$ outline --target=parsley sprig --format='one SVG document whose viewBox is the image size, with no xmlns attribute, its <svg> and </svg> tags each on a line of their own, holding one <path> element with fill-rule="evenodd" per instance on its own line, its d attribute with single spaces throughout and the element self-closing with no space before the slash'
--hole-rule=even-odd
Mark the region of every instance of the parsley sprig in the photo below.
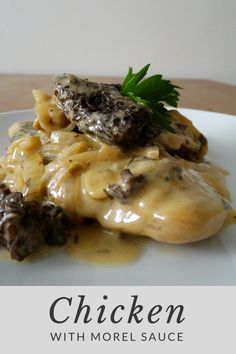
<svg viewBox="0 0 236 354">
<path fill-rule="evenodd" d="M 176 132 L 171 125 L 171 117 L 168 111 L 163 104 L 166 104 L 173 107 L 177 107 L 177 105 L 179 98 L 178 86 L 172 84 L 170 80 L 166 80 L 162 78 L 162 75 L 158 74 L 152 76 L 144 79 L 151 64 L 146 64 L 138 73 L 133 73 L 132 67 L 129 68 L 127 75 L 124 80 L 121 86 L 121 94 L 130 98 L 137 103 L 142 104 L 150 108 L 153 112 L 154 118 L 158 125 L 167 130 L 172 132 Z"/>
</svg>

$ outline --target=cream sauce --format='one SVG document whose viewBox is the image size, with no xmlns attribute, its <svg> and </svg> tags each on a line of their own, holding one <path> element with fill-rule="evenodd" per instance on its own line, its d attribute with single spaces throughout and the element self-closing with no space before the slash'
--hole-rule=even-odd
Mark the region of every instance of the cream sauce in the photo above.
<svg viewBox="0 0 236 354">
<path fill-rule="evenodd" d="M 6 174 L 5 183 L 10 179 L 12 191 L 23 191 L 28 198 L 29 189 L 25 191 L 24 182 L 21 170 L 39 182 L 37 190 L 30 191 L 33 196 L 37 192 L 40 198 L 49 200 L 62 207 L 64 211 L 78 222 L 84 218 L 92 218 L 97 220 L 104 229 L 80 228 L 80 241 L 78 245 L 71 242 L 66 250 L 74 257 L 89 262 L 101 262 L 103 258 L 112 263 L 121 262 L 125 259 L 134 259 L 139 253 L 136 241 L 125 242 L 119 237 L 120 233 L 150 237 L 158 241 L 170 243 L 180 243 L 193 242 L 209 237 L 218 233 L 228 221 L 229 210 L 225 206 L 230 196 L 224 181 L 226 172 L 216 166 L 206 163 L 195 163 L 163 155 L 157 147 L 140 148 L 134 151 L 123 151 L 118 147 L 106 145 L 94 137 L 75 133 L 58 131 L 48 135 L 46 142 L 41 140 L 36 136 L 19 140 L 11 145 L 8 150 L 8 155 L 2 159 Z M 111 184 L 122 184 L 121 171 L 128 168 L 134 176 L 144 175 L 145 183 L 124 202 L 117 199 L 110 199 L 104 190 Z M 28 157 L 37 154 L 44 158 L 45 151 L 53 151 L 53 161 L 42 167 L 42 171 L 33 166 L 31 172 L 28 166 L 29 161 Z M 131 256 L 124 256 L 126 247 Z M 107 252 L 100 252 L 99 249 L 110 250 Z"/>
<path fill-rule="evenodd" d="M 11 261 L 10 252 L 9 254 L 8 250 L 2 247 L 0 247 L 0 259 L 1 261 L 5 261 L 7 262 Z"/>
<path fill-rule="evenodd" d="M 67 253 L 75 260 L 92 264 L 108 264 L 112 265 L 129 263 L 135 261 L 142 253 L 143 248 L 145 244 L 144 239 L 140 237 L 134 236 L 121 235 L 117 232 L 105 229 L 97 225 L 92 225 L 88 226 L 79 226 L 73 230 L 69 241 L 65 247 Z"/>
</svg>

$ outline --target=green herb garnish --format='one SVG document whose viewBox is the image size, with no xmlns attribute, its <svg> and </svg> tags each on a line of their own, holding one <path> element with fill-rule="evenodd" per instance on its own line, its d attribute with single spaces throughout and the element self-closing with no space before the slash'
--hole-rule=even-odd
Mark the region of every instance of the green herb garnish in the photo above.
<svg viewBox="0 0 236 354">
<path fill-rule="evenodd" d="M 179 93 L 176 89 L 180 88 L 172 84 L 170 80 L 166 80 L 162 78 L 162 75 L 158 74 L 152 76 L 145 79 L 143 79 L 146 75 L 149 68 L 150 64 L 146 64 L 138 73 L 133 73 L 133 69 L 130 67 L 121 87 L 121 94 L 130 98 L 137 103 L 142 104 L 150 108 L 153 112 L 154 118 L 158 125 L 167 130 L 172 132 L 176 132 L 171 125 L 171 117 L 168 111 L 163 104 L 166 104 L 173 107 L 177 107 L 177 103 L 179 99 Z"/>
</svg>

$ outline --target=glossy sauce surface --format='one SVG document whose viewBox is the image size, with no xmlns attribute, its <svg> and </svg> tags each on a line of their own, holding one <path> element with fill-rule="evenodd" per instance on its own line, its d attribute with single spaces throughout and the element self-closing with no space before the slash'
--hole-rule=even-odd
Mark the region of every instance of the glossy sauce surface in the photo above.
<svg viewBox="0 0 236 354">
<path fill-rule="evenodd" d="M 92 264 L 110 264 L 108 265 L 124 264 L 132 262 L 139 258 L 142 253 L 145 243 L 143 238 L 135 236 L 120 235 L 119 233 L 105 229 L 98 225 L 92 225 L 88 226 L 79 226 L 72 231 L 72 235 L 68 243 L 65 247 L 66 252 L 75 260 Z"/>
<path fill-rule="evenodd" d="M 200 163 L 189 162 L 183 159 L 162 155 L 157 146 L 142 148 L 124 153 L 120 148 L 102 143 L 91 136 L 59 131 L 48 135 L 48 142 L 44 143 L 40 137 L 36 136 L 27 137 L 12 144 L 9 148 L 7 157 L 2 161 L 5 165 L 6 177 L 4 181 L 14 191 L 22 191 L 25 197 L 31 199 L 46 199 L 62 207 L 64 211 L 78 222 L 84 218 L 96 219 L 105 228 L 116 232 L 150 237 L 158 241 L 170 243 L 183 243 L 197 241 L 214 235 L 223 227 L 227 217 L 228 210 L 225 206 L 224 200 L 229 200 L 229 194 L 224 181 L 226 172 L 216 166 L 204 162 Z M 128 168 L 134 177 L 143 176 L 145 182 L 125 200 L 109 197 L 106 192 L 107 188 L 112 185 L 124 188 L 121 172 Z M 45 151 L 50 151 L 55 145 L 59 152 L 53 151 L 53 159 L 49 164 L 43 165 Z M 10 171 L 8 166 L 13 166 Z"/>
<path fill-rule="evenodd" d="M 85 218 L 96 219 L 102 227 L 92 225 L 79 227 L 74 232 L 65 250 L 74 258 L 85 262 L 94 263 L 120 264 L 132 261 L 140 255 L 143 247 L 141 240 L 150 237 L 157 241 L 172 243 L 182 243 L 193 242 L 215 235 L 228 221 L 229 209 L 227 203 L 229 199 L 229 193 L 225 185 L 225 171 L 209 163 L 197 163 L 191 162 L 165 154 L 156 146 L 151 146 L 128 151 L 124 151 L 118 147 L 105 144 L 90 135 L 58 130 L 51 133 L 42 131 L 33 136 L 26 136 L 14 142 L 8 149 L 8 154 L 2 158 L 3 174 L 1 180 L 11 187 L 11 191 L 21 191 L 27 199 L 49 200 L 59 206 L 78 223 Z M 109 197 L 106 192 L 107 187 L 114 184 L 123 186 L 122 173 L 125 169 L 129 169 L 133 176 L 143 176 L 145 183 L 125 200 Z M 119 237 L 123 233 L 133 235 L 129 237 Z M 17 133 L 17 126 L 13 133 Z"/>
</svg>

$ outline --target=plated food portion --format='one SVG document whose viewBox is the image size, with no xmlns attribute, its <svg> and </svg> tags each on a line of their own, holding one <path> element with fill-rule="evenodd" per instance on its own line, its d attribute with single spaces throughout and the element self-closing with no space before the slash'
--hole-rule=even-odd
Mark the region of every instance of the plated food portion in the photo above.
<svg viewBox="0 0 236 354">
<path fill-rule="evenodd" d="M 35 122 L 17 122 L 9 128 L 10 143 L 7 152 L 1 159 L 0 182 L 0 244 L 8 249 L 13 259 L 21 260 L 35 252 L 43 244 L 55 245 L 72 244 L 78 251 L 78 258 L 83 259 L 83 246 L 92 248 L 106 240 L 105 246 L 97 249 L 98 253 L 106 254 L 111 251 L 107 245 L 112 238 L 119 254 L 120 240 L 125 239 L 125 247 L 130 248 L 136 236 L 152 238 L 157 241 L 178 244 L 197 241 L 213 236 L 233 220 L 234 213 L 229 204 L 230 195 L 225 183 L 226 171 L 204 159 L 207 152 L 207 139 L 190 121 L 175 109 L 167 108 L 167 105 L 176 108 L 179 96 L 178 88 L 158 74 L 144 79 L 149 66 L 147 65 L 136 74 L 130 69 L 122 84 L 102 84 L 88 81 L 69 74 L 65 74 L 53 78 L 53 95 L 40 90 L 34 90 L 35 104 Z"/>
</svg>

